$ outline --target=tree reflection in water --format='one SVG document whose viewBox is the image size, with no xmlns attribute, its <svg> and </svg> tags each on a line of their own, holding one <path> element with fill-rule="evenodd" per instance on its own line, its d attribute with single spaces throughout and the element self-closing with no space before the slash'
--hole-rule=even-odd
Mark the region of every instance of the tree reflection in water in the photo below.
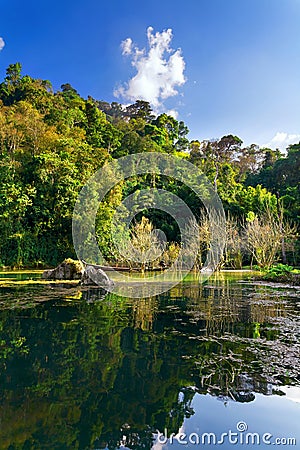
<svg viewBox="0 0 300 450">
<path fill-rule="evenodd" d="M 287 297 L 284 291 L 234 282 L 230 279 L 218 277 L 205 286 L 194 282 L 181 283 L 166 294 L 146 299 L 124 299 L 91 287 L 81 291 L 77 287 L 69 290 L 27 287 L 2 289 L 2 297 L 6 299 L 0 312 L 1 328 L 0 364 L 1 370 L 0 449 L 71 449 L 115 448 L 126 435 L 126 445 L 132 448 L 150 448 L 153 441 L 153 432 L 167 428 L 170 433 L 178 431 L 185 417 L 193 415 L 192 400 L 196 392 L 216 396 L 223 401 L 251 402 L 257 392 L 271 395 L 278 384 L 298 384 L 299 358 L 296 297 Z"/>
</svg>

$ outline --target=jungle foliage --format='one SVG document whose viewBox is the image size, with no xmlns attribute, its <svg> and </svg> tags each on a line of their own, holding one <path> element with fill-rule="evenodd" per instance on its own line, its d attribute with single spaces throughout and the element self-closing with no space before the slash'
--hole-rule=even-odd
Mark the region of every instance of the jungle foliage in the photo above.
<svg viewBox="0 0 300 450">
<path fill-rule="evenodd" d="M 282 224 L 289 220 L 292 228 L 299 225 L 300 207 L 299 178 L 300 144 L 290 146 L 286 156 L 276 150 L 260 148 L 256 145 L 245 146 L 239 137 L 230 134 L 217 140 L 201 141 L 188 139 L 188 129 L 185 123 L 177 120 L 165 113 L 156 116 L 147 102 L 140 100 L 126 107 L 115 102 L 110 103 L 90 97 L 84 99 L 68 82 L 55 92 L 49 80 L 35 79 L 27 75 L 22 75 L 20 62 L 9 66 L 5 78 L 0 86 L 0 266 L 54 265 L 67 257 L 76 257 L 72 243 L 71 229 L 73 208 L 80 189 L 94 172 L 106 163 L 122 156 L 144 152 L 159 152 L 171 154 L 179 159 L 183 158 L 198 166 L 209 179 L 220 197 L 236 233 L 242 237 L 245 225 L 256 218 L 260 224 L 268 211 L 276 221 L 279 216 Z M 110 224 L 115 210 L 125 197 L 134 192 L 151 187 L 166 189 L 182 198 L 200 221 L 202 205 L 189 189 L 169 177 L 151 177 L 147 175 L 136 178 L 132 178 L 116 185 L 101 205 L 97 218 L 96 230 L 99 244 L 106 257 L 113 262 L 115 258 L 110 233 Z M 148 219 L 154 227 L 162 230 L 173 247 L 180 242 L 179 230 L 172 218 L 160 211 L 145 206 L 142 216 Z M 282 252 L 284 262 L 295 264 L 299 261 L 299 247 L 295 241 Z M 244 244 L 239 251 L 243 254 L 238 256 L 240 263 L 251 262 L 251 252 Z M 276 247 L 275 258 L 279 257 L 280 250 Z"/>
</svg>

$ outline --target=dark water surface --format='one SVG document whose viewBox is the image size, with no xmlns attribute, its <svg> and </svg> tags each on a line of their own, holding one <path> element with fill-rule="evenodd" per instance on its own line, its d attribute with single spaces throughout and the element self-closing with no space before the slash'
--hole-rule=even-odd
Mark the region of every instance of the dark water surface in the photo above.
<svg viewBox="0 0 300 450">
<path fill-rule="evenodd" d="M 4 274 L 6 284 L 0 284 L 0 449 L 77 449 L 81 450 L 115 448 L 121 445 L 134 449 L 151 449 L 218 448 L 222 449 L 271 448 L 300 448 L 300 290 L 251 284 L 244 274 L 213 276 L 203 285 L 191 278 L 163 295 L 145 299 L 127 299 L 92 288 L 81 289 L 75 286 L 23 284 L 24 274 L 16 284 Z"/>
</svg>

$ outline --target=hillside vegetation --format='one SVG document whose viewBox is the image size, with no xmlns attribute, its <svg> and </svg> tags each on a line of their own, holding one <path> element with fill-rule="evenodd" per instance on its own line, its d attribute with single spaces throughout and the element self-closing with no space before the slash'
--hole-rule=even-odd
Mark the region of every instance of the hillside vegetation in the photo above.
<svg viewBox="0 0 300 450">
<path fill-rule="evenodd" d="M 227 266 L 236 267 L 253 262 L 262 267 L 271 265 L 277 260 L 294 265 L 299 263 L 300 249 L 296 239 L 300 210 L 299 172 L 300 158 L 300 144 L 289 146 L 286 156 L 275 150 L 254 145 L 244 146 L 240 137 L 229 135 L 210 141 L 188 140 L 188 125 L 166 114 L 155 115 L 147 102 L 139 100 L 127 107 L 89 97 L 85 99 L 69 84 L 63 84 L 60 91 L 54 92 L 50 82 L 22 75 L 20 63 L 8 66 L 6 77 L 0 86 L 0 265 L 14 267 L 56 264 L 67 257 L 75 257 L 72 241 L 71 229 L 73 208 L 80 189 L 94 172 L 112 159 L 141 152 L 163 152 L 185 159 L 198 166 L 207 176 L 222 200 L 228 219 L 228 237 L 224 262 Z M 158 177 L 154 180 L 146 175 L 117 184 L 101 205 L 96 223 L 98 242 L 107 258 L 113 263 L 117 258 L 113 250 L 110 233 L 110 222 L 116 208 L 127 194 L 149 186 L 166 189 L 181 197 L 190 207 L 198 219 L 204 235 L 205 218 L 199 202 L 186 187 L 167 177 Z M 171 258 L 180 242 L 179 228 L 167 214 L 146 207 L 137 219 L 163 230 L 166 235 L 170 250 L 165 259 Z M 207 238 L 203 243 L 204 253 L 210 243 Z"/>
</svg>

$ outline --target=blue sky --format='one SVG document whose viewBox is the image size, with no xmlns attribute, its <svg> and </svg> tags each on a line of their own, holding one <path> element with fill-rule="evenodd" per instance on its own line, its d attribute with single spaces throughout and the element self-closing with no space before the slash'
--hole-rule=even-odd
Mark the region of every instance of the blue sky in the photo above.
<svg viewBox="0 0 300 450">
<path fill-rule="evenodd" d="M 5 44 L 0 53 L 0 77 L 4 78 L 6 67 L 11 63 L 22 62 L 24 74 L 50 80 L 56 90 L 63 83 L 70 82 L 85 98 L 88 94 L 98 99 L 130 103 L 136 92 L 140 95 L 141 89 L 146 89 L 143 96 L 147 99 L 152 88 L 161 94 L 149 96 L 155 103 L 154 108 L 158 111 L 176 111 L 179 119 L 184 121 L 190 129 L 190 138 L 217 138 L 229 133 L 237 134 L 246 144 L 255 143 L 284 148 L 286 144 L 300 140 L 300 42 L 299 34 L 300 12 L 300 0 L 179 0 L 125 1 L 115 0 L 104 2 L 98 0 L 72 1 L 53 1 L 46 4 L 39 1 L 1 0 L 0 35 Z M 166 51 L 158 57 L 165 73 L 161 77 L 157 63 L 157 53 L 150 59 L 147 31 L 149 27 L 154 28 L 149 37 L 157 51 L 159 39 L 164 40 Z M 130 49 L 122 55 L 121 43 L 129 37 L 132 41 Z M 172 29 L 172 39 L 162 32 L 168 29 Z M 145 49 L 145 55 L 137 54 L 135 48 Z M 138 73 L 140 84 L 135 82 L 129 83 Z M 118 90 L 120 97 L 113 96 Z M 169 59 L 175 54 L 173 62 Z"/>
</svg>

